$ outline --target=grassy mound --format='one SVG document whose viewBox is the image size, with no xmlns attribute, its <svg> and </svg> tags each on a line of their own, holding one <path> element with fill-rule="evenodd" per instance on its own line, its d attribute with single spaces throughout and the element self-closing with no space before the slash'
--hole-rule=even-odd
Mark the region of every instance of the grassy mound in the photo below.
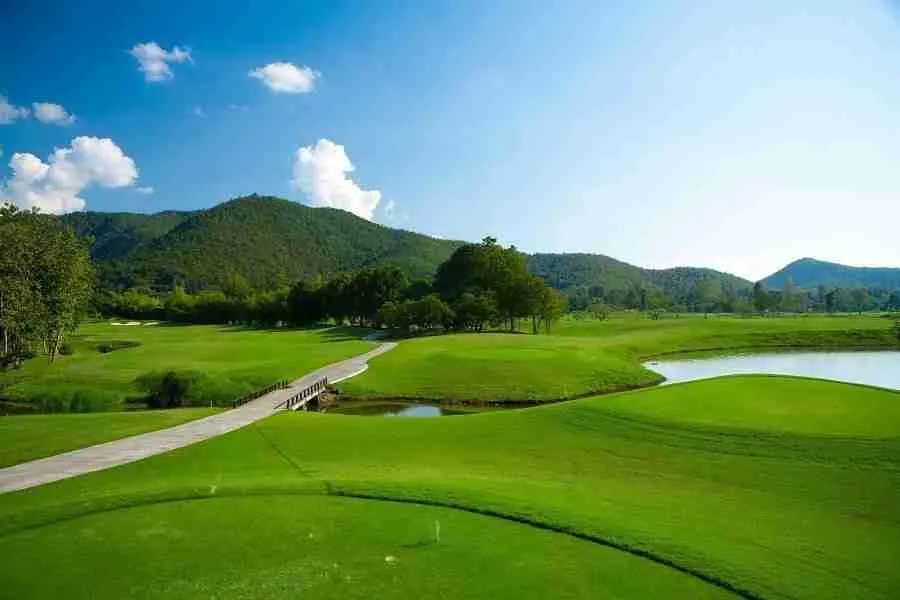
<svg viewBox="0 0 900 600">
<path fill-rule="evenodd" d="M 531 401 L 552 400 L 647 386 L 658 382 L 662 378 L 640 366 L 643 359 L 663 354 L 708 351 L 723 353 L 736 350 L 794 348 L 895 348 L 897 343 L 889 320 L 871 316 L 811 316 L 752 318 L 728 316 L 684 316 L 652 320 L 640 315 L 621 314 L 604 321 L 568 319 L 561 322 L 550 336 L 498 334 L 470 334 L 439 336 L 403 341 L 397 349 L 372 361 L 369 371 L 340 385 L 341 393 L 360 398 L 408 398 L 454 401 Z"/>
<path fill-rule="evenodd" d="M 365 397 L 387 397 L 474 401 L 535 401 L 574 397 L 589 392 L 608 392 L 657 383 L 663 378 L 619 353 L 607 352 L 593 340 L 548 336 L 491 333 L 487 334 L 460 334 L 405 340 L 391 352 L 374 359 L 368 372 L 340 384 L 341 391 L 352 396 Z"/>
<path fill-rule="evenodd" d="M 430 584 L 435 596 L 520 597 L 514 560 L 530 560 L 542 545 L 528 534 L 511 533 L 507 552 L 507 520 L 524 523 L 560 533 L 605 546 L 748 598 L 894 598 L 900 585 L 896 562 L 900 539 L 900 420 L 895 417 L 900 394 L 835 383 L 771 377 L 734 377 L 505 412 L 420 420 L 384 419 L 321 414 L 282 414 L 213 440 L 119 468 L 0 497 L 0 542 L 15 565 L 14 595 L 25 598 L 56 589 L 80 590 L 94 565 L 117 564 L 102 575 L 102 593 L 121 596 L 126 581 L 133 593 L 202 594 L 218 584 L 240 596 L 291 597 L 309 583 L 283 574 L 308 566 L 322 579 L 304 597 L 356 597 L 383 586 L 384 557 L 390 553 L 411 570 L 391 580 L 394 594 L 420 598 Z M 678 587 L 639 569 L 570 555 L 547 553 L 550 572 L 537 569 L 526 587 L 545 597 L 696 597 L 699 591 Z M 334 553 L 311 554 L 303 538 L 317 522 L 335 533 L 335 553 L 347 546 L 351 581 L 337 581 L 341 570 L 325 569 Z M 447 538 L 458 559 L 423 546 L 419 558 L 396 547 L 430 539 L 434 519 L 451 524 L 443 531 L 471 531 L 464 540 Z M 40 577 L 42 556 L 64 557 L 73 564 L 56 570 L 53 584 Z M 405 501 L 411 507 L 380 504 L 331 504 L 335 496 Z M 148 545 L 148 557 L 167 556 L 166 566 L 121 559 Z M 411 505 L 454 508 L 481 515 L 467 524 L 471 515 L 456 517 Z M 615 587 L 617 568 L 639 585 L 660 585 L 659 589 Z M 265 561 L 274 579 L 261 575 L 263 542 L 273 549 Z M 180 566 L 198 573 L 197 587 L 190 588 Z M 273 498 L 292 494 L 296 512 Z M 346 542 L 345 521 L 360 532 Z M 180 500 L 220 497 L 230 500 L 189 503 Z M 571 578 L 574 588 L 549 587 Z M 248 563 L 246 578 L 234 565 Z M 735 415 L 725 403 L 735 397 Z M 596 571 L 580 571 L 588 561 Z"/>
<path fill-rule="evenodd" d="M 190 408 L 165 411 L 143 411 L 108 413 L 49 415 L 29 415 L 0 418 L 0 468 L 88 446 L 174 426 L 215 413 L 215 409 L 201 408 Z"/>
</svg>

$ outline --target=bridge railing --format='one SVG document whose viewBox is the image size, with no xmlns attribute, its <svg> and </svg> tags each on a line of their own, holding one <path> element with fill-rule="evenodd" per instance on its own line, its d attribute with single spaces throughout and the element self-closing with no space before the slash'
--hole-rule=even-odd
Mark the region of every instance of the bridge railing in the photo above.
<svg viewBox="0 0 900 600">
<path fill-rule="evenodd" d="M 295 394 L 290 397 L 281 404 L 288 410 L 293 410 L 304 405 L 321 394 L 326 391 L 328 382 L 327 377 L 324 377 L 303 388 Z"/>
<path fill-rule="evenodd" d="M 264 388 L 252 392 L 240 398 L 233 400 L 232 407 L 235 408 L 271 392 L 280 389 L 285 389 L 289 387 L 289 382 L 286 380 L 281 380 Z"/>
</svg>

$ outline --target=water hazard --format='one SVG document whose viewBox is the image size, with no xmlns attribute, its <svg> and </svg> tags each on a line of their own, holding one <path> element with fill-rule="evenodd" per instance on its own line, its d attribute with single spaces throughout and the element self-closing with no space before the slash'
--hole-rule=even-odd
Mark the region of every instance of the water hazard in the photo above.
<svg viewBox="0 0 900 600">
<path fill-rule="evenodd" d="M 648 362 L 644 366 L 666 377 L 666 383 L 678 383 L 726 375 L 747 374 L 793 375 L 869 385 L 900 390 L 900 351 L 845 351 L 841 352 L 803 352 L 772 354 L 758 354 L 696 359 L 665 360 Z"/>
<path fill-rule="evenodd" d="M 343 402 L 339 401 L 337 405 L 326 410 L 327 413 L 372 416 L 399 417 L 428 417 L 447 416 L 465 413 L 462 411 L 457 411 L 435 404 L 429 404 L 402 402 L 385 402 L 377 401 Z"/>
</svg>

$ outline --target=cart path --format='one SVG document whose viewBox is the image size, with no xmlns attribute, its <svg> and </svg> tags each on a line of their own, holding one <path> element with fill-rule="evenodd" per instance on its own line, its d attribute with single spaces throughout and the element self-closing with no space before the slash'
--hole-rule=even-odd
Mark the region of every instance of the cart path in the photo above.
<svg viewBox="0 0 900 600">
<path fill-rule="evenodd" d="M 0 493 L 16 491 L 132 462 L 196 443 L 240 428 L 279 412 L 278 406 L 297 392 L 324 377 L 332 384 L 366 371 L 370 359 L 393 349 L 397 343 L 386 342 L 364 354 L 325 366 L 294 381 L 287 388 L 274 391 L 237 408 L 172 427 L 100 444 L 0 469 Z"/>
</svg>

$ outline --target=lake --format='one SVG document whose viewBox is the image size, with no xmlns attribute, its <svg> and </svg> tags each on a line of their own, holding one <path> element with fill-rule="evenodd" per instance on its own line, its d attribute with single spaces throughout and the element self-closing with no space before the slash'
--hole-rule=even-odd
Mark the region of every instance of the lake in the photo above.
<svg viewBox="0 0 900 600">
<path fill-rule="evenodd" d="M 774 354 L 757 354 L 695 359 L 664 360 L 647 362 L 644 366 L 666 377 L 666 384 L 690 381 L 726 375 L 747 374 L 793 375 L 869 385 L 900 390 L 900 351 L 844 351 L 840 352 L 798 352 Z"/>
</svg>

